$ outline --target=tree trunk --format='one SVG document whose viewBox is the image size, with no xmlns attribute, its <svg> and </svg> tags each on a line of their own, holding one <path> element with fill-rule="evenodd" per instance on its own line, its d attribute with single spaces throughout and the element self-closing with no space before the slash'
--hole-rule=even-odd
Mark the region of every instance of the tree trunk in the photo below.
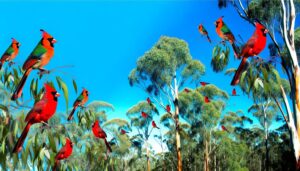
<svg viewBox="0 0 300 171">
<path fill-rule="evenodd" d="M 265 146 L 266 150 L 266 171 L 269 171 L 269 156 L 268 141 L 268 130 L 266 130 Z"/>
<path fill-rule="evenodd" d="M 148 140 L 146 140 L 146 146 L 147 160 L 147 171 L 150 171 L 151 170 L 150 161 L 149 149 L 148 144 Z"/>
<path fill-rule="evenodd" d="M 175 118 L 176 126 L 176 143 L 177 159 L 177 169 L 178 171 L 182 171 L 182 166 L 181 151 L 181 144 L 180 140 L 179 127 L 179 121 L 178 114 L 174 116 L 177 118 Z"/>
<path fill-rule="evenodd" d="M 264 121 L 265 137 L 265 148 L 266 152 L 265 156 L 266 154 L 265 159 L 265 170 L 268 171 L 269 171 L 269 161 L 268 146 L 268 128 L 267 119 L 266 110 L 267 108 L 264 104 L 263 106 Z M 269 103 L 265 104 L 268 105 L 268 104 Z"/>
<path fill-rule="evenodd" d="M 174 103 L 175 109 L 175 113 L 174 115 L 175 119 L 176 131 L 175 135 L 176 137 L 176 144 L 177 160 L 177 169 L 178 171 L 182 171 L 182 167 L 181 150 L 180 134 L 179 133 L 180 129 L 179 124 L 180 126 L 179 116 L 179 112 L 178 95 L 178 91 L 177 80 L 175 76 L 174 83 L 175 86 L 174 87 L 175 93 L 174 91 L 175 96 Z"/>
<path fill-rule="evenodd" d="M 205 160 L 204 163 L 204 171 L 209 171 L 209 160 L 208 147 L 208 143 L 205 139 L 204 144 L 205 142 L 204 147 L 205 145 L 204 159 Z"/>
</svg>

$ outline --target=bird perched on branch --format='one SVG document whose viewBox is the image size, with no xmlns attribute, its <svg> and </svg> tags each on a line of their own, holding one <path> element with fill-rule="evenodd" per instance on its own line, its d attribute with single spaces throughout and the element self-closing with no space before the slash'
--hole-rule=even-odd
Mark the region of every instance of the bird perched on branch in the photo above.
<svg viewBox="0 0 300 171">
<path fill-rule="evenodd" d="M 57 154 L 55 158 L 55 163 L 53 167 L 53 171 L 57 171 L 56 170 L 59 164 L 60 160 L 66 159 L 67 158 L 71 156 L 73 148 L 73 144 L 69 138 L 66 138 L 66 142 L 65 144 L 60 150 Z"/>
<path fill-rule="evenodd" d="M 45 92 L 41 100 L 35 103 L 33 107 L 28 113 L 25 119 L 27 123 L 22 133 L 15 146 L 13 150 L 14 153 L 22 150 L 22 146 L 27 135 L 32 125 L 38 123 L 46 123 L 55 113 L 57 106 L 57 101 L 58 101 L 57 97 L 59 97 L 59 94 L 54 88 L 47 84 L 44 85 Z"/>
<path fill-rule="evenodd" d="M 235 85 L 239 83 L 239 81 L 241 74 L 244 70 L 247 62 L 247 58 L 250 57 L 257 56 L 265 47 L 267 38 L 266 35 L 268 32 L 268 30 L 261 24 L 257 22 L 255 22 L 255 26 L 256 28 L 253 34 L 247 42 L 243 47 L 241 51 L 241 54 L 238 55 L 238 59 L 242 58 L 242 60 L 235 74 L 231 83 L 231 85 Z"/>
<path fill-rule="evenodd" d="M 223 20 L 223 16 L 219 18 L 215 23 L 216 27 L 216 31 L 220 38 L 221 38 L 226 41 L 230 41 L 229 42 L 232 46 L 235 56 L 236 57 L 238 56 L 239 52 L 239 48 L 236 44 L 236 42 L 235 38 L 233 34 L 229 28 L 225 23 Z"/>
<path fill-rule="evenodd" d="M 70 121 L 73 117 L 73 115 L 78 106 L 79 106 L 83 107 L 86 102 L 88 101 L 88 97 L 89 93 L 86 89 L 83 89 L 83 90 L 79 96 L 77 98 L 73 104 L 73 108 L 70 114 L 69 115 L 67 120 Z"/>
<path fill-rule="evenodd" d="M 92 130 L 95 137 L 103 139 L 107 148 L 108 151 L 111 152 L 112 152 L 112 150 L 108 142 L 107 141 L 107 136 L 105 132 L 101 127 L 99 124 L 99 121 L 97 120 L 93 123 L 92 128 Z"/>
<path fill-rule="evenodd" d="M 54 43 L 56 43 L 56 40 L 49 34 L 45 31 L 41 29 L 42 34 L 42 38 L 24 63 L 22 68 L 25 71 L 20 82 L 19 83 L 11 98 L 13 100 L 15 100 L 21 96 L 23 87 L 30 73 L 33 69 L 39 69 L 42 73 L 46 71 L 43 67 L 49 63 L 54 54 Z"/>
</svg>

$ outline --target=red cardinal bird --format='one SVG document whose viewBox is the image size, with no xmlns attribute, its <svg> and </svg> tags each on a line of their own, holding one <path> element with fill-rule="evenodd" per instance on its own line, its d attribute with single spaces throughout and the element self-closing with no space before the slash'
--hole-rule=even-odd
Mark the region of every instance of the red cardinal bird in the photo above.
<svg viewBox="0 0 300 171">
<path fill-rule="evenodd" d="M 170 113 L 170 109 L 171 111 L 170 105 L 167 105 L 166 107 L 166 111 Z"/>
<path fill-rule="evenodd" d="M 183 90 L 187 93 L 191 92 L 190 91 L 190 90 L 186 88 Z"/>
<path fill-rule="evenodd" d="M 237 95 L 235 87 L 232 91 L 232 96 L 240 96 L 238 95 Z"/>
<path fill-rule="evenodd" d="M 124 129 L 121 129 L 121 134 L 123 135 L 127 133 Z"/>
<path fill-rule="evenodd" d="M 95 135 L 95 137 L 99 138 L 104 139 L 104 141 L 106 145 L 108 151 L 111 152 L 112 152 L 112 150 L 109 144 L 106 139 L 107 136 L 103 129 L 100 127 L 99 122 L 97 119 L 92 126 L 92 130 L 94 135 Z"/>
<path fill-rule="evenodd" d="M 206 82 L 201 82 L 199 83 L 203 86 L 207 86 L 205 85 L 211 84 Z"/>
<path fill-rule="evenodd" d="M 150 105 L 152 109 L 155 113 L 159 114 L 159 113 L 157 109 L 152 102 L 149 97 L 146 99 L 148 104 Z"/>
<path fill-rule="evenodd" d="M 150 104 L 152 103 L 149 97 L 146 99 L 149 105 Z"/>
<path fill-rule="evenodd" d="M 86 102 L 87 102 L 89 93 L 86 89 L 83 89 L 82 94 L 81 92 L 80 96 L 78 96 L 73 105 L 73 109 L 69 115 L 67 120 L 70 121 L 72 118 L 75 111 L 78 106 L 82 106 L 83 107 Z"/>
<path fill-rule="evenodd" d="M 42 38 L 31 54 L 29 56 L 23 65 L 24 74 L 16 89 L 13 94 L 11 98 L 13 100 L 15 100 L 21 96 L 23 87 L 25 83 L 28 76 L 33 69 L 38 69 L 42 71 L 46 70 L 42 68 L 46 65 L 47 65 L 54 54 L 54 44 L 56 41 L 52 36 L 43 30 L 41 30 L 43 34 Z"/>
<path fill-rule="evenodd" d="M 231 85 L 235 85 L 239 83 L 240 76 L 243 71 L 246 64 L 247 58 L 252 56 L 256 56 L 265 48 L 267 37 L 266 39 L 266 35 L 268 31 L 263 25 L 257 22 L 255 23 L 256 29 L 252 36 L 251 37 L 243 47 L 241 53 L 238 58 L 240 59 L 242 56 L 242 60 L 239 66 L 237 71 L 236 71 L 232 81 L 231 84 Z"/>
<path fill-rule="evenodd" d="M 206 95 L 204 98 L 204 102 L 207 103 L 211 102 L 210 101 L 208 97 Z"/>
<path fill-rule="evenodd" d="M 219 18 L 215 23 L 216 27 L 216 31 L 220 38 L 221 38 L 226 41 L 229 41 L 230 45 L 231 44 L 234 51 L 236 57 L 239 53 L 239 49 L 237 45 L 236 47 L 235 40 L 235 38 L 232 32 L 231 31 L 223 21 L 223 16 Z"/>
<path fill-rule="evenodd" d="M 0 71 L 1 69 L 3 64 L 8 61 L 12 62 L 13 59 L 18 55 L 20 44 L 16 39 L 12 38 L 12 42 L 8 48 L 7 49 L 2 56 L 0 60 Z"/>
<path fill-rule="evenodd" d="M 156 121 L 152 121 L 152 127 L 155 128 L 160 129 L 159 126 L 158 128 L 155 122 Z"/>
<path fill-rule="evenodd" d="M 226 127 L 222 125 L 221 127 L 223 131 L 225 131 L 229 132 Z"/>
<path fill-rule="evenodd" d="M 207 37 L 208 40 L 211 44 L 211 40 L 208 34 L 208 31 L 204 28 L 202 24 L 201 23 L 198 27 L 199 32 L 203 35 Z"/>
<path fill-rule="evenodd" d="M 25 119 L 27 123 L 27 124 L 24 129 L 13 150 L 14 153 L 22 150 L 22 146 L 31 126 L 36 123 L 47 122 L 54 114 L 56 110 L 57 106 L 57 98 L 59 95 L 56 90 L 46 83 L 44 86 L 45 90 L 45 92 L 41 100 L 35 103 L 33 107 L 28 113 Z"/>
<path fill-rule="evenodd" d="M 66 159 L 67 158 L 72 154 L 73 144 L 69 138 L 66 138 L 66 143 L 60 150 L 57 154 L 55 158 L 55 163 L 53 167 L 53 171 L 56 171 L 56 169 L 60 162 L 60 160 Z"/>
<path fill-rule="evenodd" d="M 141 114 L 141 115 L 143 118 L 147 118 L 148 116 L 148 114 L 142 111 Z"/>
</svg>

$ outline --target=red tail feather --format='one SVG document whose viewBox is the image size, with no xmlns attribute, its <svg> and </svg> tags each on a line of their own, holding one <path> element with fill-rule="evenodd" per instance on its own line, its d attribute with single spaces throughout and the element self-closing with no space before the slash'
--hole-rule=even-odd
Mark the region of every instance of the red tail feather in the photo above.
<svg viewBox="0 0 300 171">
<path fill-rule="evenodd" d="M 28 76 L 32 70 L 32 68 L 28 68 L 30 69 L 26 70 L 22 78 L 13 94 L 11 98 L 11 100 L 15 100 L 21 96 L 22 92 L 22 90 L 26 81 Z"/>
<path fill-rule="evenodd" d="M 13 154 L 14 153 L 18 152 L 22 150 L 22 146 L 27 135 L 31 126 L 31 124 L 32 123 L 28 122 L 23 131 L 16 144 L 13 150 Z"/>
<path fill-rule="evenodd" d="M 111 152 L 112 152 L 112 150 L 109 144 L 106 139 L 105 137 L 104 140 L 108 151 Z"/>
<path fill-rule="evenodd" d="M 236 71 L 232 81 L 231 84 L 231 85 L 235 85 L 239 83 L 239 81 L 241 74 L 244 70 L 245 65 L 247 60 L 247 58 L 243 58 L 239 66 L 237 71 Z"/>
<path fill-rule="evenodd" d="M 59 164 L 59 160 L 55 160 L 55 163 L 52 169 L 52 171 L 56 171 Z"/>
</svg>

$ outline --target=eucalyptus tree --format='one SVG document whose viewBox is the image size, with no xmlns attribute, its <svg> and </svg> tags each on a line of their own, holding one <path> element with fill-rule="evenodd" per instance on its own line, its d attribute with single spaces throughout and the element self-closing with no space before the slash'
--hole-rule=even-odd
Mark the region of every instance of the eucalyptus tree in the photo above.
<svg viewBox="0 0 300 171">
<path fill-rule="evenodd" d="M 168 112 L 174 120 L 176 145 L 177 161 L 177 167 L 179 171 L 182 170 L 181 147 L 179 130 L 180 132 L 180 122 L 179 115 L 178 94 L 179 90 L 186 82 L 198 82 L 203 74 L 205 69 L 202 63 L 196 60 L 193 60 L 189 51 L 188 45 L 185 41 L 175 38 L 162 36 L 159 40 L 153 47 L 137 60 L 137 66 L 129 73 L 129 82 L 131 86 L 135 85 L 141 88 L 150 96 L 151 100 L 161 106 L 165 110 L 167 110 L 167 105 L 170 105 L 170 111 Z"/>
<path fill-rule="evenodd" d="M 297 164 L 297 169 L 300 170 L 300 98 L 300 78 L 299 61 L 300 29 L 296 22 L 296 9 L 299 9 L 300 2 L 291 0 L 290 1 L 280 0 L 271 1 L 259 0 L 254 0 L 244 3 L 240 0 L 234 0 L 230 1 L 234 8 L 241 18 L 253 24 L 254 19 L 257 19 L 264 23 L 264 24 L 270 32 L 268 34 L 272 41 L 270 46 L 273 52 L 271 57 L 274 59 L 280 58 L 280 63 L 288 79 L 291 90 L 290 97 L 290 102 L 284 88 L 280 83 L 279 85 L 281 94 L 287 117 L 286 121 L 291 135 L 291 139 Z M 220 3 L 218 7 L 225 7 L 224 3 Z M 280 46 L 280 42 L 283 42 L 283 46 Z"/>
<path fill-rule="evenodd" d="M 204 170 L 209 170 L 210 154 L 209 154 L 212 150 L 211 145 L 212 147 L 212 139 L 211 135 L 217 126 L 220 120 L 221 114 L 225 107 L 225 101 L 229 98 L 228 94 L 215 86 L 211 84 L 205 86 L 199 87 L 194 90 L 189 89 L 189 91 L 184 91 L 180 92 L 179 97 L 180 114 L 185 121 L 191 125 L 191 137 L 197 141 L 198 143 L 202 142 L 204 151 L 204 162 L 203 166 Z"/>
<path fill-rule="evenodd" d="M 261 103 L 255 104 L 253 104 L 248 110 L 248 112 L 250 112 L 258 119 L 261 126 L 263 127 L 265 134 L 264 138 L 265 142 L 265 148 L 266 152 L 265 163 L 266 170 L 269 170 L 269 149 L 268 145 L 269 129 L 272 123 L 275 119 L 276 115 L 280 114 L 279 113 L 279 110 L 275 102 L 269 100 Z"/>
<path fill-rule="evenodd" d="M 139 136 L 143 141 L 146 145 L 147 170 L 149 171 L 151 170 L 150 157 L 150 145 L 148 141 L 150 136 L 151 136 L 152 131 L 158 128 L 153 127 L 152 122 L 156 122 L 154 120 L 154 115 L 159 113 L 156 113 L 155 107 L 151 105 L 146 101 L 140 101 L 135 105 L 128 110 L 126 114 L 127 114 L 127 116 L 130 120 L 132 127 L 136 128 L 137 132 L 136 136 L 140 135 Z"/>
</svg>

